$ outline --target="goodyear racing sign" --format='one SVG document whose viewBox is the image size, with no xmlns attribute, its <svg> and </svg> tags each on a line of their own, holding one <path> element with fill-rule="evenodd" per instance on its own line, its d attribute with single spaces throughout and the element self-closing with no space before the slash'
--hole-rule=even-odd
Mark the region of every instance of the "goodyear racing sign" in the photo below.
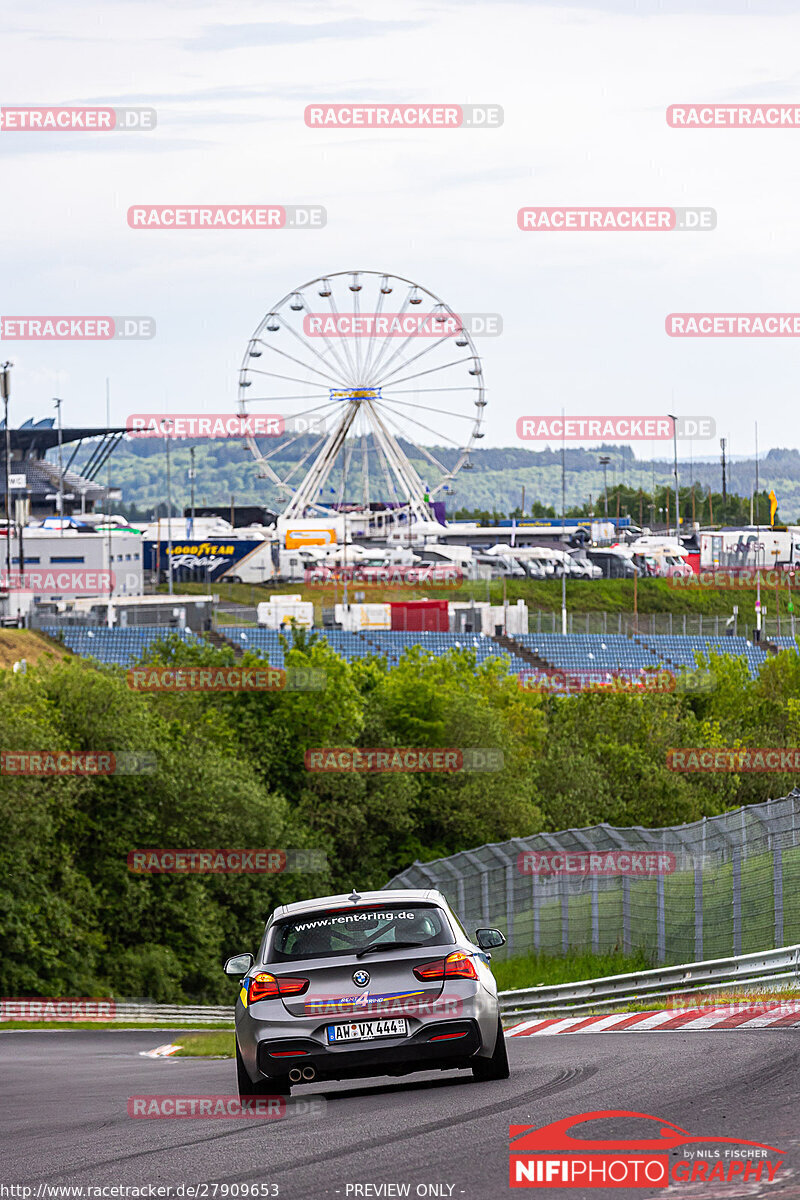
<svg viewBox="0 0 800 1200">
<path fill-rule="evenodd" d="M 264 541 L 241 539 L 227 541 L 223 539 L 197 540 L 182 540 L 176 537 L 170 546 L 168 541 L 144 541 L 144 569 L 162 572 L 168 570 L 171 561 L 173 574 L 182 577 L 196 575 L 199 581 L 224 579 L 226 575 L 237 575 L 237 569 L 248 559 L 266 547 Z"/>
</svg>

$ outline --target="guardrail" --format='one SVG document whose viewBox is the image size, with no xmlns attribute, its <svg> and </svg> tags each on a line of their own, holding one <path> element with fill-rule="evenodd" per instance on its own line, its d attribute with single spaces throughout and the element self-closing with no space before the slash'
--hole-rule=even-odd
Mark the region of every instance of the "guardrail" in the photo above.
<svg viewBox="0 0 800 1200">
<path fill-rule="evenodd" d="M 766 985 L 767 989 L 789 983 L 800 987 L 800 943 L 765 952 L 709 960 L 556 985 L 547 985 L 499 992 L 501 1014 L 504 1020 L 540 1015 L 544 1016 L 585 1011 L 684 995 L 745 986 Z M 99 1024 L 128 1023 L 210 1024 L 224 1022 L 233 1025 L 234 1009 L 232 1005 L 164 1005 L 118 1001 L 113 1019 Z"/>
<path fill-rule="evenodd" d="M 116 1003 L 113 1021 L 118 1022 L 142 1023 L 155 1022 L 163 1023 L 168 1022 L 179 1024 L 211 1023 L 224 1021 L 233 1023 L 234 1013 L 234 1005 L 200 1006 L 161 1005 L 142 1003 L 132 1003 L 121 1001 Z"/>
<path fill-rule="evenodd" d="M 652 1000 L 716 990 L 721 988 L 757 985 L 779 986 L 788 982 L 800 985 L 800 943 L 770 951 L 691 963 L 557 985 L 550 985 L 500 992 L 501 1012 L 504 1019 L 572 1013 Z"/>
<path fill-rule="evenodd" d="M 97 1008 L 91 1016 L 77 1010 L 71 1015 L 50 1015 L 43 1017 L 41 1013 L 26 1015 L 23 1006 L 35 1004 L 35 998 L 27 998 L 17 1001 L 13 998 L 0 1002 L 0 1029 L 9 1022 L 29 1022 L 39 1024 L 90 1022 L 99 1026 L 118 1024 L 145 1024 L 196 1025 L 225 1023 L 234 1026 L 234 1005 L 162 1005 L 148 1002 L 80 1000 L 76 1002 L 66 1001 L 67 1005 L 77 1003 L 78 1009 L 94 1004 Z M 107 1009 L 113 1005 L 113 1016 L 102 1015 L 102 1009 Z M 16 1005 L 23 1011 L 12 1011 Z M 59 1002 L 51 1002 L 51 1006 L 56 1007 Z"/>
</svg>

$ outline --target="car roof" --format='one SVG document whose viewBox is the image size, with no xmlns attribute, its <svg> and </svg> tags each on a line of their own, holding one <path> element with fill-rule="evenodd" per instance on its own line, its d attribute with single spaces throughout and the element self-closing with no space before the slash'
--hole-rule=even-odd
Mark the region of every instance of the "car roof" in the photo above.
<svg viewBox="0 0 800 1200">
<path fill-rule="evenodd" d="M 350 907 L 357 909 L 362 906 L 373 905 L 377 902 L 387 903 L 396 902 L 428 902 L 447 908 L 447 902 L 440 892 L 432 889 L 387 889 L 383 890 L 319 897 L 276 907 L 269 920 L 274 920 L 288 916 L 323 910 L 330 907 Z M 353 894 L 358 894 L 358 900 L 350 899 Z"/>
</svg>

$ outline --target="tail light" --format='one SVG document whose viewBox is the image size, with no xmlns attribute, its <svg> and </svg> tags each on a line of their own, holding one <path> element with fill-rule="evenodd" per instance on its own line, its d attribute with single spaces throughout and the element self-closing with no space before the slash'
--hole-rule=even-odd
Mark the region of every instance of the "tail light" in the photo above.
<svg viewBox="0 0 800 1200">
<path fill-rule="evenodd" d="M 269 973 L 261 972 L 252 977 L 249 984 L 248 1000 L 249 1004 L 264 999 L 299 995 L 305 992 L 309 985 L 309 979 L 298 977 L 276 977 Z"/>
<path fill-rule="evenodd" d="M 478 979 L 478 975 L 471 956 L 460 951 L 451 954 L 445 959 L 438 959 L 413 968 L 414 976 L 423 981 L 437 981 L 449 978 Z"/>
</svg>

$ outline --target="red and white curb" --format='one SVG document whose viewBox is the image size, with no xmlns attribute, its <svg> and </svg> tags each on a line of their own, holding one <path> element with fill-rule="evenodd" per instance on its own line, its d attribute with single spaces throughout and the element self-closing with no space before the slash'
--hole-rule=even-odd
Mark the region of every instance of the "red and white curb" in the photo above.
<svg viewBox="0 0 800 1200">
<path fill-rule="evenodd" d="M 747 1006 L 731 1004 L 682 1010 L 663 1010 L 634 1013 L 617 1013 L 600 1016 L 535 1019 L 522 1022 L 506 1029 L 507 1037 L 544 1036 L 575 1033 L 636 1032 L 682 1030 L 686 1031 L 800 1027 L 800 999 L 780 1002 L 755 1002 Z"/>
<path fill-rule="evenodd" d="M 172 1044 L 168 1043 L 160 1046 L 148 1051 L 139 1051 L 140 1056 L 144 1056 L 152 1058 L 158 1058 L 171 1056 L 183 1047 L 178 1044 Z"/>
</svg>

